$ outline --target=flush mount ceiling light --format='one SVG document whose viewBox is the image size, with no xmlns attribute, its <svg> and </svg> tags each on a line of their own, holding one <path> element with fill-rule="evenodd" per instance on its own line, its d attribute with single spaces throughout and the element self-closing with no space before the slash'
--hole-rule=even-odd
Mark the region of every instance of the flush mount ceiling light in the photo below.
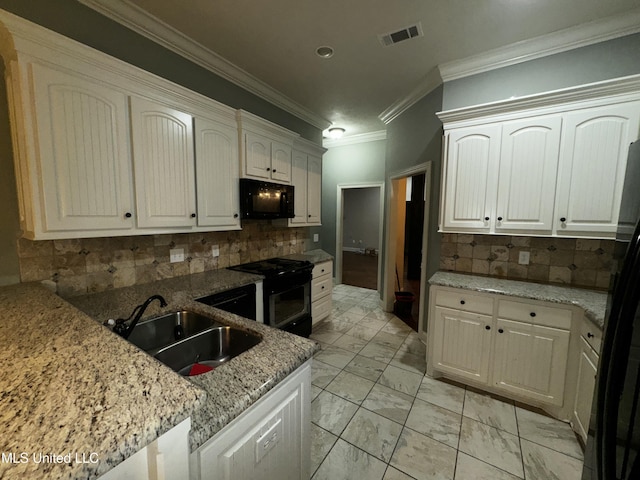
<svg viewBox="0 0 640 480">
<path fill-rule="evenodd" d="M 328 129 L 326 134 L 327 138 L 333 139 L 337 139 L 341 138 L 344 134 L 345 133 L 345 129 L 340 127 L 332 127 Z"/>
<path fill-rule="evenodd" d="M 333 48 L 328 46 L 322 46 L 317 48 L 316 53 L 316 54 L 322 58 L 329 58 L 333 56 L 334 52 Z"/>
</svg>

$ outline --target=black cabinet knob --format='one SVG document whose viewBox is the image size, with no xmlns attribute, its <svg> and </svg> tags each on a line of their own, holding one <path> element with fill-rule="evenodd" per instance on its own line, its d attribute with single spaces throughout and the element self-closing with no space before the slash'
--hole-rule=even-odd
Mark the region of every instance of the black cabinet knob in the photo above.
<svg viewBox="0 0 640 480">
<path fill-rule="evenodd" d="M 502 221 L 503 219 L 504 218 L 500 216 L 498 217 L 497 218 L 498 221 Z"/>
<path fill-rule="evenodd" d="M 504 331 L 501 327 L 500 329 L 498 329 L 499 334 L 500 333 L 504 333 Z"/>
<path fill-rule="evenodd" d="M 238 218 L 239 215 L 236 213 L 234 214 L 234 218 Z"/>
<path fill-rule="evenodd" d="M 492 328 L 488 325 L 486 325 L 485 328 L 486 330 L 490 330 Z"/>
<path fill-rule="evenodd" d="M 126 212 L 124 216 L 127 218 L 131 218 L 132 217 L 132 213 L 128 212 Z"/>
<path fill-rule="evenodd" d="M 594 336 L 595 335 L 590 332 L 588 332 L 587 335 L 588 338 L 593 338 Z"/>
<path fill-rule="evenodd" d="M 489 221 L 490 219 L 491 218 L 487 216 L 485 217 L 484 218 L 485 221 Z"/>
<path fill-rule="evenodd" d="M 460 304 L 463 305 L 466 303 L 465 300 L 460 300 Z"/>
<path fill-rule="evenodd" d="M 566 217 L 561 217 L 560 220 L 562 223 L 566 222 Z"/>
<path fill-rule="evenodd" d="M 533 317 L 537 316 L 536 315 L 536 313 L 534 312 L 530 312 L 530 316 Z"/>
<path fill-rule="evenodd" d="M 195 218 L 196 216 L 195 212 L 194 214 L 193 212 L 190 216 L 191 218 Z"/>
<path fill-rule="evenodd" d="M 270 171 L 271 170 L 269 166 L 268 168 L 267 166 L 266 171 Z"/>
<path fill-rule="evenodd" d="M 311 218 L 311 214 L 309 214 L 308 217 Z"/>
<path fill-rule="evenodd" d="M 274 174 L 276 171 L 276 169 L 273 169 Z"/>
</svg>

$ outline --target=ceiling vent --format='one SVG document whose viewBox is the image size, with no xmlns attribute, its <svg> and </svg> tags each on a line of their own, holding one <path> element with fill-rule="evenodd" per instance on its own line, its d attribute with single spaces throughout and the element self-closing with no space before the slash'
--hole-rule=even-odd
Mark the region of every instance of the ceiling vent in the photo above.
<svg viewBox="0 0 640 480">
<path fill-rule="evenodd" d="M 384 34 L 379 34 L 378 37 L 383 46 L 387 47 L 410 39 L 423 36 L 422 27 L 420 21 L 419 23 L 409 26 L 408 26 L 396 31 Z"/>
</svg>

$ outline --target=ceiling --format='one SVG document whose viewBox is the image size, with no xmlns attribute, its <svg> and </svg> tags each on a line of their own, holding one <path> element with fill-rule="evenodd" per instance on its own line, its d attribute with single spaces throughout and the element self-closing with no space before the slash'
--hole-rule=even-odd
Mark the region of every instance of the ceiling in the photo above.
<svg viewBox="0 0 640 480">
<path fill-rule="evenodd" d="M 300 111 L 317 126 L 324 128 L 330 123 L 344 128 L 352 135 L 383 130 L 385 125 L 379 118 L 382 113 L 434 81 L 434 75 L 440 80 L 437 67 L 478 55 L 535 38 L 591 22 L 599 23 L 612 16 L 622 19 L 633 10 L 634 18 L 639 18 L 638 0 L 375 0 L 272 0 L 268 1 L 238 0 L 79 0 L 123 23 L 145 29 L 150 27 L 156 37 L 179 33 L 187 37 L 184 50 L 190 50 L 189 40 L 230 62 L 240 76 L 248 74 L 249 82 L 267 91 L 266 97 L 281 98 L 290 111 Z M 424 35 L 387 47 L 382 46 L 378 36 L 417 23 L 421 23 Z M 330 46 L 336 51 L 330 59 L 319 58 L 315 52 L 318 46 Z"/>
</svg>

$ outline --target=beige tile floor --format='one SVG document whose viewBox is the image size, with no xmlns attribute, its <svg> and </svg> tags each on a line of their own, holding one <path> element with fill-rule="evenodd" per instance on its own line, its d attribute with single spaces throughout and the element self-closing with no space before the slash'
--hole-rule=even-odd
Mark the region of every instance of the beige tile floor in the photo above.
<svg viewBox="0 0 640 480">
<path fill-rule="evenodd" d="M 321 343 L 322 349 L 315 355 L 312 373 L 312 480 L 395 480 L 418 479 L 459 480 L 580 480 L 582 467 L 582 451 L 570 427 L 564 423 L 516 406 L 513 402 L 498 400 L 470 389 L 433 379 L 425 375 L 425 347 L 415 333 L 393 314 L 384 312 L 378 307 L 378 292 L 357 287 L 337 285 L 333 294 L 334 309 L 330 318 L 316 327 L 311 337 Z"/>
</svg>

